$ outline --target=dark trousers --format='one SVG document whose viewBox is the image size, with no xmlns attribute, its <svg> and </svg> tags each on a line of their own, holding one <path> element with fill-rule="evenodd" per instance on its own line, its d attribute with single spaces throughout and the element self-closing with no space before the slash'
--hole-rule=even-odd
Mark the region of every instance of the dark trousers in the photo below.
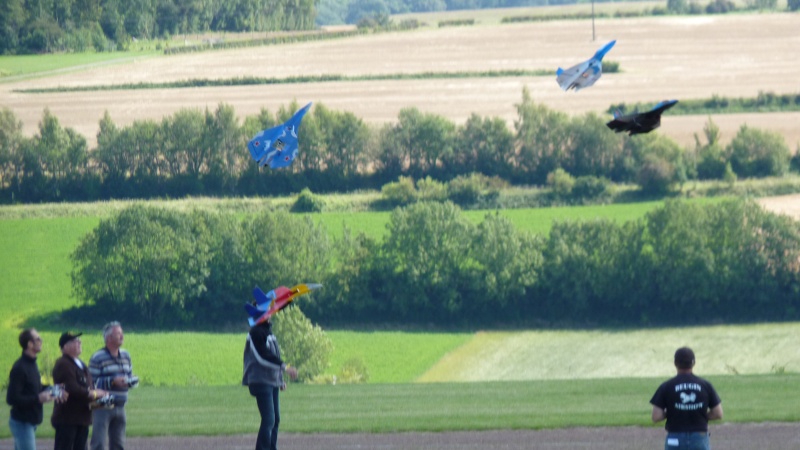
<svg viewBox="0 0 800 450">
<path fill-rule="evenodd" d="M 86 450 L 89 432 L 89 426 L 71 425 L 54 425 L 55 431 L 54 450 Z"/>
<path fill-rule="evenodd" d="M 280 422 L 279 403 L 279 388 L 263 384 L 249 385 L 249 390 L 252 396 L 256 398 L 257 404 L 261 418 L 261 422 L 256 443 L 256 450 L 277 450 L 278 427 Z"/>
</svg>

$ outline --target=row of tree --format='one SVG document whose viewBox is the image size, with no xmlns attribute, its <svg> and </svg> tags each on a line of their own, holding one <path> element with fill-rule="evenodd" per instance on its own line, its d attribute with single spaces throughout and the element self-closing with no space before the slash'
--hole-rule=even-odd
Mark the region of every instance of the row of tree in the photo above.
<svg viewBox="0 0 800 450">
<path fill-rule="evenodd" d="M 734 200 L 710 205 L 671 201 L 639 220 L 623 223 L 605 220 L 555 223 L 547 236 L 520 232 L 504 217 L 489 213 L 479 225 L 469 221 L 452 203 L 419 203 L 393 211 L 385 238 L 379 240 L 346 232 L 334 240 L 311 219 L 283 212 L 265 213 L 244 219 L 201 212 L 184 213 L 142 206 L 134 206 L 103 222 L 84 238 L 72 256 L 73 293 L 90 309 L 99 308 L 147 326 L 217 327 L 245 320 L 244 305 L 256 285 L 266 289 L 303 282 L 321 282 L 324 288 L 297 302 L 310 319 L 318 323 L 343 325 L 393 323 L 409 326 L 524 326 L 554 324 L 610 326 L 677 325 L 800 319 L 800 223 L 765 211 L 753 202 Z"/>
<path fill-rule="evenodd" d="M 505 8 L 569 4 L 580 3 L 576 0 L 320 0 L 316 24 L 324 25 L 348 23 L 353 24 L 382 18 L 389 21 L 389 15 L 406 13 L 463 10 L 472 10 L 488 8 Z M 730 12 L 738 8 L 731 0 L 710 0 L 708 4 L 704 5 L 697 1 L 681 0 L 667 0 L 666 6 L 656 6 L 651 9 L 645 8 L 637 12 L 629 11 L 617 12 L 618 15 L 677 14 L 718 14 Z M 777 0 L 747 0 L 738 9 L 759 10 L 774 10 L 778 8 Z M 528 20 L 541 20 L 547 16 L 539 14 L 533 16 L 509 16 L 504 18 L 502 22 L 512 22 Z M 584 12 L 574 12 L 562 15 L 561 17 L 590 18 L 589 7 Z M 787 0 L 787 7 L 791 12 L 800 9 L 800 0 Z"/>
<path fill-rule="evenodd" d="M 3 0 L 0 4 L 0 54 L 43 53 L 61 51 L 107 51 L 125 47 L 132 39 L 150 39 L 167 37 L 174 34 L 213 31 L 230 31 L 235 32 L 289 30 L 306 30 L 314 27 L 316 15 L 315 0 L 228 0 L 221 2 L 209 0 Z"/>
<path fill-rule="evenodd" d="M 260 130 L 285 121 L 299 106 L 295 103 L 282 108 L 274 115 L 265 110 L 239 124 L 233 107 L 222 104 L 215 110 L 183 109 L 160 121 L 144 120 L 119 128 L 107 113 L 100 122 L 96 148 L 90 151 L 85 138 L 71 129 L 62 127 L 55 116 L 45 111 L 37 134 L 29 138 L 22 135 L 22 125 L 8 108 L 0 110 L 0 202 L 32 202 L 121 198 L 180 197 L 191 195 L 282 195 L 309 188 L 315 192 L 346 191 L 368 188 L 378 188 L 405 175 L 418 180 L 428 177 L 444 181 L 472 173 L 499 178 L 514 184 L 544 185 L 555 170 L 562 169 L 574 177 L 588 176 L 601 177 L 614 182 L 637 183 L 645 190 L 660 193 L 689 179 L 720 179 L 731 173 L 741 177 L 763 177 L 787 174 L 793 156 L 781 134 L 743 126 L 727 146 L 719 144 L 719 129 L 710 121 L 693 149 L 682 149 L 677 143 L 657 133 L 631 137 L 608 130 L 606 119 L 594 113 L 573 117 L 534 102 L 526 89 L 517 108 L 518 118 L 512 131 L 501 118 L 484 118 L 474 114 L 461 126 L 443 117 L 411 108 L 400 111 L 397 122 L 373 128 L 351 113 L 333 111 L 318 102 L 300 127 L 300 153 L 290 168 L 261 172 L 246 151 L 246 141 Z"/>
</svg>

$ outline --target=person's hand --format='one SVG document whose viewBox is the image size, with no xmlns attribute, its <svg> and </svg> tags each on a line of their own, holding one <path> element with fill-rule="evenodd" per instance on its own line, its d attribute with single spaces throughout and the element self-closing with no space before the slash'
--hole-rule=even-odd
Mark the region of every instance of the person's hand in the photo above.
<svg viewBox="0 0 800 450">
<path fill-rule="evenodd" d="M 38 394 L 39 403 L 43 404 L 54 400 L 54 398 L 51 393 L 49 389 L 41 392 Z"/>
<path fill-rule="evenodd" d="M 118 376 L 113 379 L 112 384 L 113 386 L 124 389 L 128 387 L 126 379 L 124 376 Z"/>
<path fill-rule="evenodd" d="M 286 384 L 284 381 L 280 387 L 281 392 L 286 390 Z"/>
<path fill-rule="evenodd" d="M 69 394 L 66 390 L 62 390 L 61 395 L 61 396 L 55 399 L 55 402 L 58 403 L 63 403 L 67 401 L 69 396 Z"/>
<path fill-rule="evenodd" d="M 291 380 L 296 380 L 298 375 L 297 369 L 293 367 L 287 367 L 286 370 L 287 376 L 288 374 Z"/>
<path fill-rule="evenodd" d="M 95 400 L 104 397 L 109 394 L 107 393 L 109 392 L 100 389 L 96 389 L 92 391 L 91 390 L 91 394 L 94 398 L 92 399 Z"/>
</svg>

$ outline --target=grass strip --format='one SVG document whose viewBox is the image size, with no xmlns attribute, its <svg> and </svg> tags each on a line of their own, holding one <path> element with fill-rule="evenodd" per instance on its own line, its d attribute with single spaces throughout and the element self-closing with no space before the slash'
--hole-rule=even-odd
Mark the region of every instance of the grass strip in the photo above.
<svg viewBox="0 0 800 450">
<path fill-rule="evenodd" d="M 800 94 L 777 94 L 770 92 L 761 92 L 755 97 L 737 97 L 731 98 L 714 95 L 710 98 L 702 99 L 682 99 L 673 107 L 665 111 L 663 115 L 695 115 L 706 114 L 758 112 L 785 112 L 800 111 Z M 636 103 L 629 105 L 623 103 L 610 106 L 607 112 L 612 113 L 619 110 L 625 113 L 636 111 L 643 112 L 648 111 L 654 107 L 656 103 Z"/>
<path fill-rule="evenodd" d="M 206 87 L 246 86 L 257 85 L 294 84 L 334 82 L 353 82 L 395 80 L 479 78 L 534 76 L 543 76 L 556 75 L 553 70 L 519 70 L 508 70 L 473 72 L 432 72 L 410 73 L 379 74 L 352 76 L 337 74 L 305 75 L 292 76 L 283 78 L 267 77 L 238 77 L 226 79 L 195 79 L 167 82 L 146 82 L 110 85 L 99 85 L 64 87 L 23 89 L 13 91 L 21 93 L 53 93 L 99 91 L 154 89 L 172 89 Z"/>
<path fill-rule="evenodd" d="M 508 429 L 547 429 L 573 427 L 630 426 L 664 426 L 651 424 L 649 399 L 659 384 L 672 375 L 666 364 L 664 377 L 611 379 L 460 383 L 337 385 L 291 385 L 281 396 L 281 431 L 304 433 L 379 433 L 413 431 L 454 431 Z M 256 432 L 259 420 L 255 402 L 243 386 L 169 388 L 140 387 L 133 391 L 127 408 L 129 436 L 183 435 L 230 435 Z M 795 394 L 800 374 L 782 375 L 708 377 L 720 393 L 725 410 L 725 422 L 800 422 L 800 411 L 796 408 Z M 41 437 L 52 437 L 52 427 L 44 425 L 36 433 Z M 9 409 L 1 408 L 0 423 L 7 423 Z M 47 404 L 45 414 L 45 424 L 50 420 L 52 405 Z M 6 426 L 0 429 L 0 438 L 10 437 Z"/>
</svg>

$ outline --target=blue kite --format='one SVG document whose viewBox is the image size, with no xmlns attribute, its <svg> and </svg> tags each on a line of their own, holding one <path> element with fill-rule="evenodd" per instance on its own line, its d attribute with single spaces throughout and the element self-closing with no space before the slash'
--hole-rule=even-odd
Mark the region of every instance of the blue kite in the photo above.
<svg viewBox="0 0 800 450">
<path fill-rule="evenodd" d="M 557 71 L 557 81 L 563 90 L 567 91 L 573 88 L 576 92 L 581 89 L 592 86 L 602 75 L 602 60 L 605 55 L 615 44 L 617 40 L 613 40 L 597 51 L 592 58 L 565 70 L 559 67 Z"/>
<path fill-rule="evenodd" d="M 259 132 L 253 139 L 248 142 L 248 148 L 253 159 L 257 161 L 259 167 L 269 166 L 272 169 L 287 167 L 293 162 L 297 154 L 298 148 L 298 130 L 301 122 L 304 116 L 313 103 L 309 103 L 301 109 L 296 112 L 288 121 L 280 125 Z"/>
</svg>

